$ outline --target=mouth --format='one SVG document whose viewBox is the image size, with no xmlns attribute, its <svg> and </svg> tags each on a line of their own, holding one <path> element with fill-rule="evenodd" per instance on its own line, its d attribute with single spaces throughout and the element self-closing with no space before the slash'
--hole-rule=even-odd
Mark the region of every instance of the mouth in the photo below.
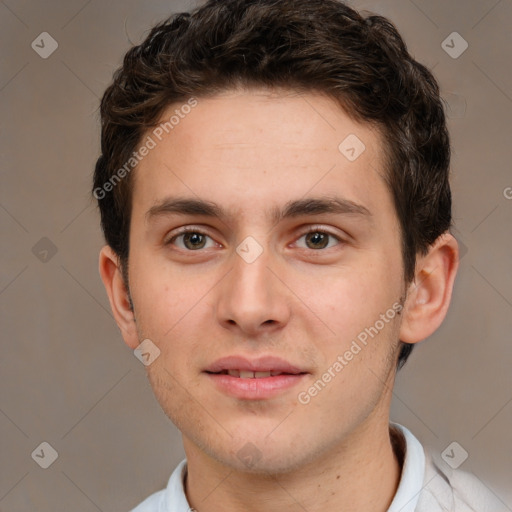
<svg viewBox="0 0 512 512">
<path fill-rule="evenodd" d="M 218 359 L 204 370 L 208 374 L 227 375 L 244 379 L 264 378 L 273 377 L 285 374 L 288 375 L 297 375 L 309 372 L 281 358 L 269 355 L 256 358 L 249 358 L 239 355 L 233 355 Z"/>
<path fill-rule="evenodd" d="M 203 371 L 219 391 L 233 397 L 244 400 L 260 400 L 272 398 L 296 386 L 310 373 L 290 363 L 283 359 L 272 356 L 261 357 L 256 359 L 250 359 L 240 356 L 229 356 L 218 360 Z"/>
<path fill-rule="evenodd" d="M 217 375 L 226 375 L 243 379 L 258 379 L 263 378 L 274 377 L 284 375 L 301 375 L 307 372 L 294 372 L 294 373 L 276 370 L 257 371 L 230 369 L 228 370 L 226 369 L 219 372 L 212 372 L 206 371 L 206 373 Z"/>
</svg>

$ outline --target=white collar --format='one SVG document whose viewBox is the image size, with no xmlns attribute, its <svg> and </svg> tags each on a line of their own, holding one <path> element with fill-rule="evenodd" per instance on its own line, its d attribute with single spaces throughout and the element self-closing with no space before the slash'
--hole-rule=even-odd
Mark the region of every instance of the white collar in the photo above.
<svg viewBox="0 0 512 512">
<path fill-rule="evenodd" d="M 425 453 L 422 445 L 408 429 L 396 423 L 389 423 L 403 434 L 405 441 L 405 453 L 400 481 L 393 500 L 387 512 L 414 512 L 422 489 L 424 484 L 425 468 Z"/>
</svg>

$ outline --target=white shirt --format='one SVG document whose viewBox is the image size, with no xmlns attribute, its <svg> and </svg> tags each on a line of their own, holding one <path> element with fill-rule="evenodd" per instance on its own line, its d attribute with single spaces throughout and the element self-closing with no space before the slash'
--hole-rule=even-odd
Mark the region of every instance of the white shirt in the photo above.
<svg viewBox="0 0 512 512">
<path fill-rule="evenodd" d="M 390 423 L 403 437 L 404 460 L 399 487 L 387 512 L 505 512 L 509 509 L 487 488 L 472 474 L 458 470 L 453 470 L 441 459 L 434 461 L 432 456 L 425 453 L 422 445 L 408 429 L 396 423 Z M 166 488 L 153 494 L 136 507 L 132 512 L 190 512 L 191 508 L 187 500 L 184 489 L 184 480 L 187 470 L 187 462 L 185 458 L 178 465 L 171 475 Z"/>
</svg>

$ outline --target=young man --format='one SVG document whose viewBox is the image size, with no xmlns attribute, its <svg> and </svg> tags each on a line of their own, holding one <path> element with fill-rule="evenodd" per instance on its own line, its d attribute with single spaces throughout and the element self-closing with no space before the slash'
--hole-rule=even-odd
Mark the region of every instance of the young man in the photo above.
<svg viewBox="0 0 512 512">
<path fill-rule="evenodd" d="M 325 511 L 439 511 L 498 510 L 492 496 L 472 475 L 451 470 L 442 460 L 435 462 L 409 430 L 388 420 L 395 371 L 405 362 L 414 344 L 432 335 L 446 316 L 458 263 L 458 245 L 450 233 L 451 199 L 448 177 L 450 147 L 437 82 L 426 68 L 411 58 L 394 26 L 381 16 L 363 16 L 335 0 L 212 0 L 193 12 L 176 15 L 155 27 L 143 43 L 129 51 L 102 100 L 102 151 L 93 179 L 107 245 L 100 253 L 100 271 L 117 322 L 127 345 L 144 361 L 154 393 L 165 412 L 181 431 L 187 457 L 174 471 L 166 489 L 153 495 L 134 510 L 143 512 Z"/>
</svg>

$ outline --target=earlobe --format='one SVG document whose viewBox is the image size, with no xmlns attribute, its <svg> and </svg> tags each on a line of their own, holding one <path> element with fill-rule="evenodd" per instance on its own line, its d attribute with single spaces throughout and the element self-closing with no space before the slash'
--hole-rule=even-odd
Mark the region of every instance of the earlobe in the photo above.
<svg viewBox="0 0 512 512">
<path fill-rule="evenodd" d="M 435 332 L 444 319 L 449 307 L 454 282 L 458 266 L 458 243 L 450 233 L 446 232 L 438 238 L 430 248 L 426 255 L 417 257 L 416 270 L 414 281 L 410 284 L 404 309 L 402 325 L 400 331 L 400 340 L 407 343 L 416 343 L 423 340 Z"/>
<path fill-rule="evenodd" d="M 126 344 L 132 348 L 136 348 L 138 344 L 138 339 L 134 315 L 131 305 L 129 294 L 123 279 L 121 266 L 117 254 L 112 250 L 110 246 L 105 246 L 100 250 L 99 263 L 99 271 L 108 296 L 110 304 L 114 317 Z"/>
</svg>

